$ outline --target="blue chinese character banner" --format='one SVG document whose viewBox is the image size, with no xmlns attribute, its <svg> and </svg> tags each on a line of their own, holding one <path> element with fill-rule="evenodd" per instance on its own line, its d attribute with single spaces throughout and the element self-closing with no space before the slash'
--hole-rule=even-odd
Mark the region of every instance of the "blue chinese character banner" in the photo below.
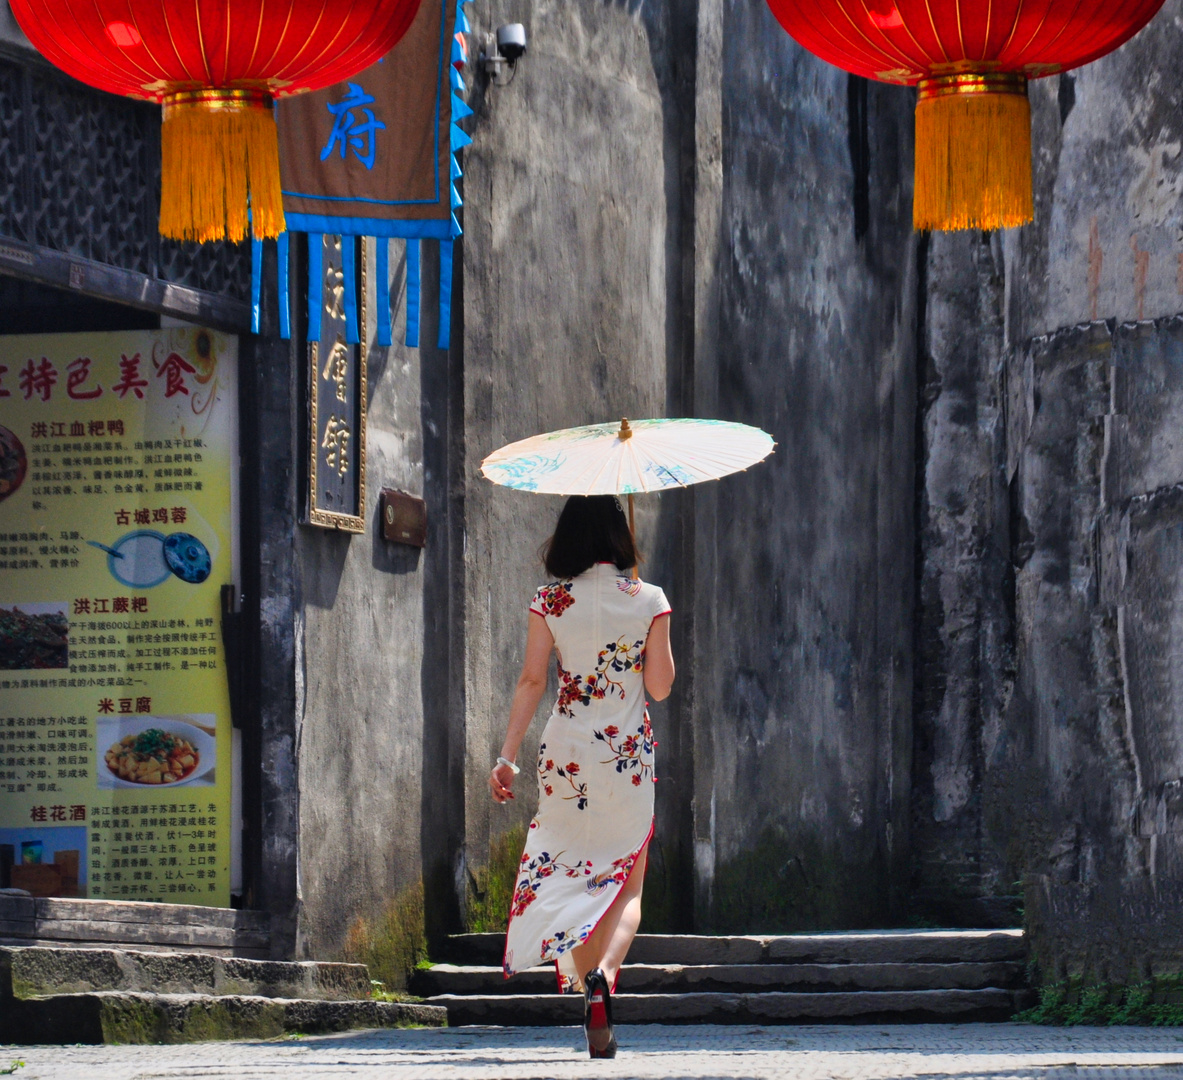
<svg viewBox="0 0 1183 1080">
<path fill-rule="evenodd" d="M 456 154 L 471 141 L 457 123 L 473 113 L 463 99 L 465 85 L 460 72 L 467 60 L 465 0 L 423 0 L 413 24 L 396 47 L 372 67 L 330 88 L 288 99 L 276 108 L 284 207 L 289 232 L 307 233 L 310 252 L 319 252 L 325 236 L 368 236 L 377 239 L 378 345 L 390 345 L 392 333 L 389 288 L 389 241 L 400 237 L 406 244 L 407 346 L 419 346 L 420 242 L 432 239 L 440 243 L 440 309 L 439 348 L 449 347 L 453 240 L 462 233 L 456 212 L 462 203 L 457 184 L 462 174 Z M 279 240 L 280 334 L 290 335 L 290 304 L 288 274 L 289 233 Z M 254 319 L 258 330 L 262 247 L 256 243 L 253 264 Z M 316 311 L 322 304 L 323 281 L 309 271 L 309 311 Z M 358 343 L 359 327 L 355 312 L 346 326 L 348 343 Z M 310 319 L 309 340 L 320 340 L 318 320 Z M 345 295 L 357 296 L 355 280 L 344 281 Z M 354 260 L 346 260 L 346 278 L 355 274 Z"/>
</svg>

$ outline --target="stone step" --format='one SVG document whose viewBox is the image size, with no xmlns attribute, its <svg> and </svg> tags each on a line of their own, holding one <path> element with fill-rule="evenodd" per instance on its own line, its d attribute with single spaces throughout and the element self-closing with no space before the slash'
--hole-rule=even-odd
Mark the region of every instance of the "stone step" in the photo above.
<svg viewBox="0 0 1183 1080">
<path fill-rule="evenodd" d="M 0 1000 L 102 992 L 220 995 L 332 1001 L 367 999 L 372 989 L 365 965 L 335 963 L 266 961 L 191 952 L 171 952 L 59 947 L 0 948 Z"/>
<path fill-rule="evenodd" d="M 642 964 L 729 965 L 777 963 L 847 964 L 856 963 L 934 963 L 1026 961 L 1026 948 L 1021 929 L 983 930 L 949 929 L 833 932 L 783 935 L 710 936 L 638 934 L 629 953 L 629 962 Z M 452 935 L 440 959 L 459 964 L 500 966 L 504 947 L 504 933 Z"/>
<path fill-rule="evenodd" d="M 622 969 L 617 991 L 618 995 L 690 993 L 819 992 L 1009 988 L 1022 987 L 1025 966 L 1015 961 L 987 963 L 789 964 L 711 965 L 688 965 L 628 964 Z M 439 964 L 413 973 L 409 988 L 412 993 L 427 998 L 437 995 L 512 995 L 556 993 L 556 979 L 553 965 L 525 970 L 506 980 L 500 967 Z"/>
<path fill-rule="evenodd" d="M 143 949 L 167 949 L 171 951 L 195 951 L 267 959 L 271 948 L 270 915 L 261 911 L 139 901 L 50 898 L 39 898 L 0 892 L 0 945 L 61 944 L 72 946 L 127 946 Z"/>
<path fill-rule="evenodd" d="M 448 1021 L 445 1009 L 429 1005 L 360 1001 L 294 1000 L 238 995 L 107 993 L 83 993 L 4 1002 L 0 1010 L 0 1043 L 32 1044 L 177 1043 L 218 1040 L 267 1039 L 290 1033 L 317 1034 L 378 1027 L 442 1026 Z"/>
<path fill-rule="evenodd" d="M 633 1024 L 844 1023 L 921 1023 L 999 1021 L 1008 1019 L 1026 1003 L 1024 992 L 1001 988 L 969 990 L 947 989 L 865 992 L 799 993 L 773 992 L 746 994 L 710 993 L 658 994 L 623 994 L 613 999 L 614 1021 Z M 582 1024 L 583 996 L 550 994 L 531 995 L 437 995 L 424 1003 L 445 1007 L 449 1025 L 553 1026 Z"/>
</svg>

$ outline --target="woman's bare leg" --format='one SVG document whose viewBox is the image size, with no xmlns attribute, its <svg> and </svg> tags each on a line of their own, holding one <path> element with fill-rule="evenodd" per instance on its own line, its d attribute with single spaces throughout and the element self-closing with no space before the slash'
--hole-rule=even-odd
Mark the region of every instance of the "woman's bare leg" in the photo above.
<svg viewBox="0 0 1183 1080">
<path fill-rule="evenodd" d="M 573 950 L 573 958 L 581 978 L 596 967 L 603 971 L 609 986 L 613 985 L 640 925 L 642 889 L 647 859 L 647 843 L 640 851 L 631 873 L 618 896 L 587 941 Z"/>
</svg>

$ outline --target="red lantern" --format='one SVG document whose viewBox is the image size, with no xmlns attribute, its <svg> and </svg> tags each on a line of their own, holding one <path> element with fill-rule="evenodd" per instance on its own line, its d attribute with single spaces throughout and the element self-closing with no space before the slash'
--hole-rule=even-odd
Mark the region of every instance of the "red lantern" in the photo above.
<svg viewBox="0 0 1183 1080">
<path fill-rule="evenodd" d="M 102 90 L 163 104 L 161 234 L 183 240 L 244 239 L 248 230 L 248 195 L 254 236 L 274 237 L 284 229 L 273 100 L 336 83 L 374 63 L 397 43 L 414 19 L 420 0 L 130 0 L 10 0 L 12 11 L 31 42 L 52 63 L 79 80 Z"/>
<path fill-rule="evenodd" d="M 914 227 L 918 229 L 998 228 L 1019 225 L 1033 220 L 1028 79 L 1055 74 L 1099 58 L 1127 41 L 1155 15 L 1164 0 L 768 0 L 771 10 L 787 32 L 812 53 L 854 74 L 884 82 L 917 85 Z"/>
</svg>

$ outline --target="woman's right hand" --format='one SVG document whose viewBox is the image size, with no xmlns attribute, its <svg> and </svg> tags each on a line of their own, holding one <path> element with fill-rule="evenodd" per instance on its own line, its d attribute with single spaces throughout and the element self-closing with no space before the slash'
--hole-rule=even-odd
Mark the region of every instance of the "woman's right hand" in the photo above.
<svg viewBox="0 0 1183 1080">
<path fill-rule="evenodd" d="M 513 771 L 506 765 L 498 764 L 491 771 L 489 781 L 493 799 L 497 802 L 503 804 L 514 797 L 512 790 L 514 775 Z"/>
</svg>

